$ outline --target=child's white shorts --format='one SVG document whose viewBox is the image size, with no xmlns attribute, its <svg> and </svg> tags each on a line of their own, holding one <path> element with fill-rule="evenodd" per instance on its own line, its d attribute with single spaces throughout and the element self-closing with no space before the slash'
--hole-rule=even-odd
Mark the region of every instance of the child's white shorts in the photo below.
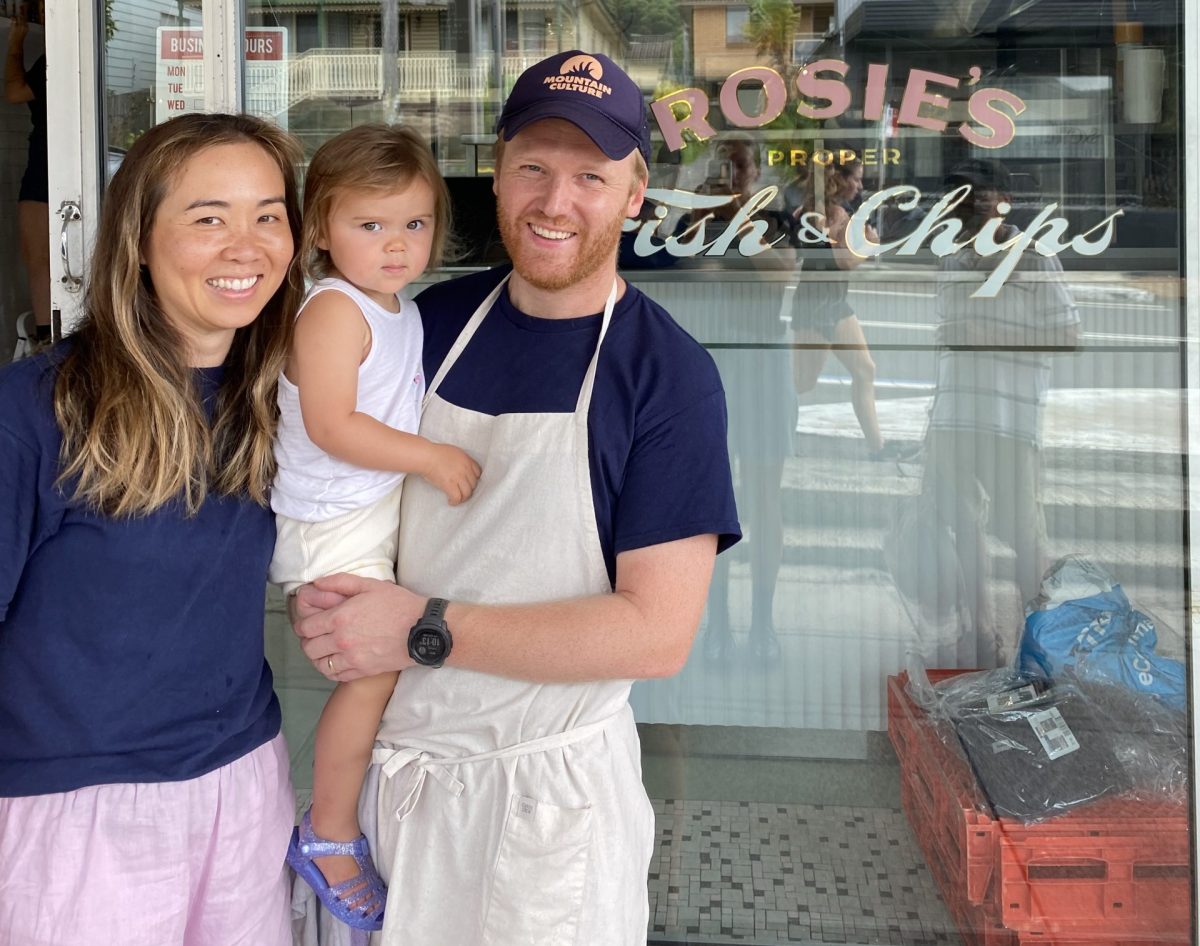
<svg viewBox="0 0 1200 946">
<path fill-rule="evenodd" d="M 394 581 L 402 484 L 374 503 L 325 521 L 307 522 L 276 514 L 277 537 L 268 580 L 281 586 L 285 594 L 291 594 L 301 585 L 320 577 L 340 572 L 349 572 L 360 576 Z"/>
</svg>

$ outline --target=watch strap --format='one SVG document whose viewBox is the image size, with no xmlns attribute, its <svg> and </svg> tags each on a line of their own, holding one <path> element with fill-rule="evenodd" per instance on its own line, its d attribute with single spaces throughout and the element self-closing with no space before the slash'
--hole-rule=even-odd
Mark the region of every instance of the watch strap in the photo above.
<svg viewBox="0 0 1200 946">
<path fill-rule="evenodd" d="M 428 601 L 423 616 L 423 620 L 436 622 L 440 624 L 444 623 L 446 610 L 448 605 L 447 599 L 432 597 Z"/>
<path fill-rule="evenodd" d="M 409 655 L 417 665 L 434 668 L 442 667 L 453 646 L 453 640 L 445 619 L 445 614 L 448 604 L 447 599 L 431 598 L 427 601 L 423 615 L 409 631 L 408 644 Z M 418 643 L 424 635 L 435 637 L 440 642 L 432 653 Z"/>
</svg>

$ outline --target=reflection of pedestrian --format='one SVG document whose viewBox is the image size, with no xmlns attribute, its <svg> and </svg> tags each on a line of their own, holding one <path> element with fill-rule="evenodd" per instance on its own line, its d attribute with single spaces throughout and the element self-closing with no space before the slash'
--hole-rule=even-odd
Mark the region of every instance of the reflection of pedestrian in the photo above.
<svg viewBox="0 0 1200 946">
<path fill-rule="evenodd" d="M 793 367 L 796 392 L 803 394 L 815 388 L 831 347 L 851 376 L 851 398 L 854 411 L 871 455 L 879 460 L 892 453 L 891 444 L 886 449 L 876 416 L 875 393 L 875 367 L 861 325 L 848 300 L 849 282 L 845 279 L 809 279 L 807 273 L 847 272 L 864 262 L 845 247 L 845 236 L 851 210 L 861 196 L 863 185 L 863 165 L 854 160 L 814 167 L 801 185 L 789 187 L 788 194 L 799 199 L 790 201 L 796 206 L 792 214 L 798 221 L 807 214 L 816 214 L 828 235 L 830 242 L 819 244 L 801 243 L 802 266 L 792 308 L 792 321 L 796 344 Z M 877 238 L 869 224 L 866 232 L 872 240 Z"/>
<path fill-rule="evenodd" d="M 729 414 L 729 447 L 737 472 L 737 503 L 745 530 L 751 582 L 749 646 L 752 658 L 768 661 L 781 655 L 773 619 L 773 602 L 783 551 L 781 484 L 784 462 L 791 454 L 797 407 L 789 376 L 786 350 L 756 347 L 785 342 L 785 323 L 780 320 L 780 304 L 784 282 L 775 280 L 779 295 L 769 294 L 769 304 L 737 307 L 722 327 L 722 335 L 748 347 L 719 348 L 713 352 L 725 388 Z M 730 202 L 707 212 L 712 215 L 706 226 L 706 239 L 715 239 L 757 191 L 761 174 L 761 154 L 758 144 L 746 134 L 733 134 L 719 140 L 702 193 L 731 195 Z M 730 602 L 730 562 L 728 556 L 718 556 L 710 591 L 703 651 L 706 659 L 721 662 L 730 656 L 733 641 Z M 792 267 L 791 250 L 784 261 L 774 250 L 743 259 L 736 240 L 723 257 L 723 265 L 786 272 Z M 768 245 L 783 234 L 770 217 L 765 218 L 772 227 L 761 239 Z"/>
<path fill-rule="evenodd" d="M 1041 420 L 1050 378 L 1050 359 L 1046 349 L 1075 347 L 1079 318 L 1056 258 L 1029 251 L 1022 257 L 1016 277 L 993 298 L 973 296 L 1002 255 L 982 258 L 971 245 L 941 260 L 937 301 L 941 350 L 938 360 L 936 392 L 930 414 L 924 489 L 933 493 L 936 512 L 953 533 L 968 606 L 974 613 L 976 651 L 962 654 L 963 659 L 990 663 L 997 658 L 994 617 L 987 592 L 991 571 L 986 539 L 990 533 L 1011 546 L 1016 554 L 1016 581 L 1024 602 L 1038 590 L 1044 558 L 1044 526 L 1040 502 Z M 955 209 L 965 228 L 959 241 L 977 233 L 987 220 L 1005 215 L 1011 191 L 1009 173 L 998 161 L 972 160 L 956 168 L 946 179 L 951 189 L 968 183 L 973 190 Z M 1001 243 L 1015 235 L 1017 228 L 1002 224 L 994 239 Z"/>
<path fill-rule="evenodd" d="M 18 222 L 21 259 L 26 270 L 37 329 L 37 343 L 44 345 L 49 342 L 51 329 L 47 136 L 45 95 L 46 87 L 46 58 L 41 55 L 27 71 L 24 66 L 24 42 L 28 33 L 27 10 L 22 6 L 11 24 L 5 69 L 5 101 L 15 104 L 28 103 L 32 128 L 28 141 L 28 158 L 18 197 Z"/>
</svg>

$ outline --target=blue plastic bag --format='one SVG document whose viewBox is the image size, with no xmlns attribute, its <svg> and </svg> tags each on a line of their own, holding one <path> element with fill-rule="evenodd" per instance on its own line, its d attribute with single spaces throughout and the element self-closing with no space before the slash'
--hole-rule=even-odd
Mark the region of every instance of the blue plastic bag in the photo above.
<svg viewBox="0 0 1200 946">
<path fill-rule="evenodd" d="M 1159 699 L 1166 705 L 1178 710 L 1186 708 L 1186 672 L 1182 663 L 1155 653 L 1157 635 L 1153 618 L 1133 608 L 1119 584 L 1112 583 L 1101 569 L 1076 558 L 1058 562 L 1045 579 L 1043 591 L 1027 617 L 1017 656 L 1017 668 L 1055 680 L 1067 672 L 1081 679 L 1123 686 L 1134 692 Z"/>
</svg>

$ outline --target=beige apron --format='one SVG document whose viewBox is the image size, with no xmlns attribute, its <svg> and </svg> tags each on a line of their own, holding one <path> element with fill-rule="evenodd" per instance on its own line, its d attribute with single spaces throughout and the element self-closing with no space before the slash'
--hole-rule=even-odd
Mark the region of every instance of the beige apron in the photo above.
<svg viewBox="0 0 1200 946">
<path fill-rule="evenodd" d="M 404 670 L 382 722 L 374 761 L 380 766 L 376 852 L 390 892 L 383 942 L 391 946 L 570 946 L 625 946 L 646 941 L 647 872 L 653 845 L 653 815 L 641 781 L 639 745 L 627 699 L 631 681 L 549 685 L 513 680 L 449 667 Z M 456 508 L 448 505 L 442 493 L 414 476 L 406 481 L 401 517 L 399 581 L 417 593 L 486 604 L 524 603 L 612 593 L 596 527 L 588 453 L 587 418 L 601 345 L 610 323 L 618 286 L 607 299 L 599 338 L 573 413 L 486 415 L 454 406 L 437 396 L 438 388 L 504 289 L 503 281 L 479 307 L 453 346 L 426 394 L 420 435 L 462 447 L 480 463 L 484 473 L 472 498 Z"/>
</svg>

